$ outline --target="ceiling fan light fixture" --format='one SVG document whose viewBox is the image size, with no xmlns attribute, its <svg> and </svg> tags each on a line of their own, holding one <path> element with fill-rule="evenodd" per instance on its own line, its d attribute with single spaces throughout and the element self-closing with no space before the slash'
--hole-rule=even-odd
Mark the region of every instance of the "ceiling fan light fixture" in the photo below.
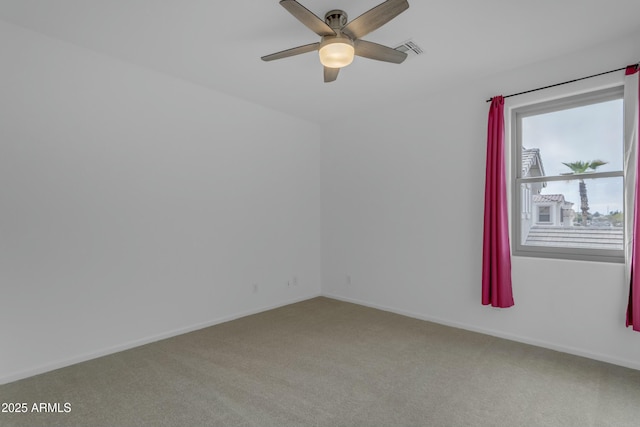
<svg viewBox="0 0 640 427">
<path fill-rule="evenodd" d="M 323 40 L 320 46 L 319 51 L 320 62 L 326 67 L 331 68 L 341 68 L 351 64 L 354 58 L 355 51 L 352 41 L 345 37 L 334 37 Z"/>
<path fill-rule="evenodd" d="M 339 73 L 340 69 L 352 63 L 355 55 L 378 61 L 400 64 L 407 58 L 407 52 L 403 51 L 361 39 L 366 35 L 376 30 L 409 8 L 408 0 L 386 0 L 351 21 L 343 10 L 335 9 L 326 13 L 323 20 L 296 0 L 280 0 L 279 4 L 314 33 L 321 37 L 320 41 L 292 48 L 261 57 L 262 61 L 270 61 L 294 56 L 318 50 L 320 62 L 324 67 L 323 74 L 325 84 L 335 81 Z"/>
</svg>

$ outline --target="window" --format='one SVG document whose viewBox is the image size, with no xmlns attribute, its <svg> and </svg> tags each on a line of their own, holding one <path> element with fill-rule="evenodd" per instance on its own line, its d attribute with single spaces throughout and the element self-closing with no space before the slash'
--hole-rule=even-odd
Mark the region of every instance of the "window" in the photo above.
<svg viewBox="0 0 640 427">
<path fill-rule="evenodd" d="M 512 109 L 513 192 L 513 255 L 618 262 L 624 262 L 624 203 L 623 160 L 624 154 L 623 91 L 620 87 Z"/>
<path fill-rule="evenodd" d="M 551 222 L 550 211 L 550 206 L 538 206 L 538 222 L 541 223 L 549 223 Z"/>
</svg>

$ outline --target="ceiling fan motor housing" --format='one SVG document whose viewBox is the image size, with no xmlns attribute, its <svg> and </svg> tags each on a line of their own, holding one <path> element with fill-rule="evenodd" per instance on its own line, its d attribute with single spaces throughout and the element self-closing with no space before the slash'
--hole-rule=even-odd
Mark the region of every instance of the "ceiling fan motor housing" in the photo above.
<svg viewBox="0 0 640 427">
<path fill-rule="evenodd" d="M 345 26 L 348 21 L 348 17 L 345 11 L 339 10 L 331 10 L 325 14 L 325 20 L 326 24 L 330 27 L 335 30 L 339 30 Z"/>
</svg>

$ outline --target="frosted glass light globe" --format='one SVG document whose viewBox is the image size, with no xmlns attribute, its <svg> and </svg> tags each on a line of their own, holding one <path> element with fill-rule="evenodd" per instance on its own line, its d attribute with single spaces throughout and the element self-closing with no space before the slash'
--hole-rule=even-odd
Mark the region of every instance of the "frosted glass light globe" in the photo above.
<svg viewBox="0 0 640 427">
<path fill-rule="evenodd" d="M 325 66 L 331 68 L 341 68 L 351 64 L 354 58 L 354 50 L 353 43 L 348 38 L 335 38 L 333 39 L 328 39 L 322 42 L 319 51 L 320 62 Z"/>
</svg>

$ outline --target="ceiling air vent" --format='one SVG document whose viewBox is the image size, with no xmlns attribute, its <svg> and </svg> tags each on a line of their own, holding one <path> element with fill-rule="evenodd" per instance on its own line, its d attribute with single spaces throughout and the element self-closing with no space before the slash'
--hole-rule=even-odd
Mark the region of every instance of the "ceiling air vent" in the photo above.
<svg viewBox="0 0 640 427">
<path fill-rule="evenodd" d="M 424 53 L 423 49 L 417 45 L 413 40 L 409 40 L 404 42 L 395 48 L 397 50 L 406 53 L 410 57 L 414 57 L 420 55 Z"/>
</svg>

